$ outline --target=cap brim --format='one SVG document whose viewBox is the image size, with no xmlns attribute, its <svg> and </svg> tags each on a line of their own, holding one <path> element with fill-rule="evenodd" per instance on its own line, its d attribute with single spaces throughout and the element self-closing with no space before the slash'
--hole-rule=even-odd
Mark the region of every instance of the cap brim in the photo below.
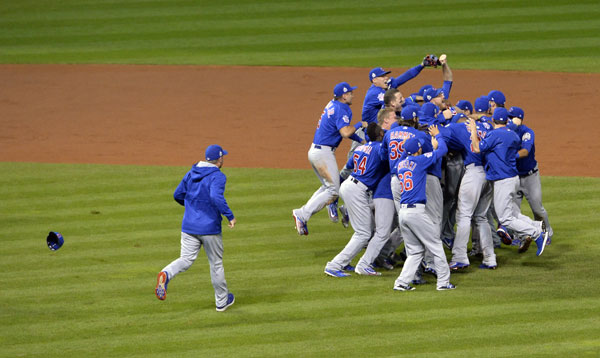
<svg viewBox="0 0 600 358">
<path fill-rule="evenodd" d="M 223 156 L 228 154 L 228 152 L 227 151 L 223 149 L 222 152 L 222 154 Z"/>
</svg>

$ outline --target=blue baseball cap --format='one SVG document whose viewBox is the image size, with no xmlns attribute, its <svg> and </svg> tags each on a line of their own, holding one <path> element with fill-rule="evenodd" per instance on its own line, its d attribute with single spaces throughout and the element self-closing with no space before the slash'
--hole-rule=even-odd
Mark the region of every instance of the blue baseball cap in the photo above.
<svg viewBox="0 0 600 358">
<path fill-rule="evenodd" d="M 407 155 L 411 155 L 418 152 L 422 145 L 421 141 L 416 137 L 412 137 L 404 142 L 404 149 Z"/>
<path fill-rule="evenodd" d="M 426 90 L 431 89 L 429 88 L 433 88 L 433 86 L 431 85 L 425 85 L 421 87 L 418 93 L 419 96 L 423 97 Z"/>
<path fill-rule="evenodd" d="M 374 78 L 383 76 L 388 74 L 392 72 L 384 70 L 382 67 L 377 67 L 375 68 L 374 68 L 370 71 L 369 76 L 370 81 L 372 82 Z"/>
<path fill-rule="evenodd" d="M 47 245 L 50 250 L 55 251 L 61 248 L 64 243 L 64 239 L 62 235 L 58 232 L 49 232 L 49 233 L 46 240 L 47 241 Z"/>
<path fill-rule="evenodd" d="M 508 112 L 505 108 L 501 107 L 497 107 L 494 111 L 493 116 L 493 121 L 495 122 L 506 123 L 508 120 Z"/>
<path fill-rule="evenodd" d="M 414 105 L 409 105 L 402 109 L 401 114 L 400 116 L 402 120 L 411 120 L 418 116 L 419 114 L 419 107 Z"/>
<path fill-rule="evenodd" d="M 423 104 L 420 111 L 419 118 L 422 119 L 435 118 L 439 112 L 439 107 L 436 105 L 432 103 L 428 102 L 428 103 Z"/>
<path fill-rule="evenodd" d="M 456 107 L 462 110 L 468 110 L 471 114 L 473 111 L 473 106 L 470 101 L 465 100 L 461 100 L 456 103 Z"/>
<path fill-rule="evenodd" d="M 505 104 L 506 99 L 503 93 L 497 90 L 492 90 L 488 95 L 489 101 L 495 102 L 496 104 L 503 105 Z"/>
<path fill-rule="evenodd" d="M 333 90 L 334 96 L 339 97 L 348 92 L 350 92 L 356 89 L 358 87 L 353 87 L 349 84 L 346 82 L 341 82 L 336 85 Z"/>
<path fill-rule="evenodd" d="M 406 98 L 405 97 L 405 101 L 402 106 L 403 108 L 409 106 L 417 106 L 417 104 L 414 97 L 415 96 L 414 94 L 410 96 Z"/>
<path fill-rule="evenodd" d="M 489 98 L 486 96 L 481 96 L 475 100 L 474 105 L 474 110 L 477 112 L 487 112 L 489 109 Z"/>
<path fill-rule="evenodd" d="M 467 118 L 468 120 L 468 116 L 467 116 L 463 113 L 459 113 L 455 115 L 451 118 L 451 123 L 456 123 L 462 118 Z"/>
<path fill-rule="evenodd" d="M 508 114 L 509 118 L 513 118 L 516 117 L 522 119 L 524 118 L 524 112 L 521 108 L 517 107 L 510 107 L 509 111 L 508 109 Z"/>
<path fill-rule="evenodd" d="M 228 152 L 222 149 L 222 147 L 218 145 L 212 145 L 208 146 L 205 152 L 205 157 L 207 161 L 217 160 L 223 156 L 228 154 Z"/>
<path fill-rule="evenodd" d="M 425 102 L 428 102 L 437 97 L 442 93 L 442 89 L 436 89 L 432 87 L 433 88 L 426 89 L 424 93 L 423 98 Z"/>
</svg>

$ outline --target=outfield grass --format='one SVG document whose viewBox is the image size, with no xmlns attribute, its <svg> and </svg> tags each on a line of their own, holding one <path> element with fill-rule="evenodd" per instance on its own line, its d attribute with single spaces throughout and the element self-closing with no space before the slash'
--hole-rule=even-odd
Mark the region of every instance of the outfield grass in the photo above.
<svg viewBox="0 0 600 358">
<path fill-rule="evenodd" d="M 301 238 L 295 232 L 290 210 L 303 204 L 318 184 L 311 170 L 223 169 L 229 177 L 226 195 L 239 223 L 237 227 L 224 233 L 226 277 L 230 288 L 236 295 L 236 304 L 224 313 L 216 313 L 207 262 L 203 252 L 194 266 L 171 282 L 166 302 L 157 301 L 153 292 L 157 272 L 179 254 L 179 225 L 183 209 L 172 200 L 172 192 L 188 168 L 16 163 L 0 163 L 0 233 L 2 254 L 0 284 L 0 357 L 109 357 L 322 356 L 489 357 L 597 357 L 600 353 L 600 288 L 597 277 L 600 267 L 598 178 L 543 177 L 544 201 L 554 228 L 554 241 L 539 258 L 532 251 L 520 256 L 513 247 L 498 249 L 499 270 L 486 272 L 474 268 L 465 273 L 452 275 L 451 281 L 459 287 L 453 292 L 437 292 L 433 281 L 410 293 L 391 290 L 399 269 L 374 277 L 327 278 L 323 273 L 324 265 L 345 245 L 352 231 L 329 222 L 324 211 L 309 221 L 310 236 Z M 63 233 L 66 244 L 57 252 L 48 251 L 45 236 L 51 229 Z"/>
<path fill-rule="evenodd" d="M 426 53 L 448 53 L 455 69 L 538 70 L 545 71 L 598 72 L 597 59 L 600 55 L 600 3 L 595 0 L 559 0 L 535 1 L 473 0 L 403 2 L 384 0 L 375 3 L 359 0 L 331 1 L 304 0 L 300 1 L 242 0 L 223 2 L 183 0 L 55 1 L 20 0 L 0 2 L 0 63 L 114 63 L 159 64 L 326 66 L 415 66 Z"/>
</svg>

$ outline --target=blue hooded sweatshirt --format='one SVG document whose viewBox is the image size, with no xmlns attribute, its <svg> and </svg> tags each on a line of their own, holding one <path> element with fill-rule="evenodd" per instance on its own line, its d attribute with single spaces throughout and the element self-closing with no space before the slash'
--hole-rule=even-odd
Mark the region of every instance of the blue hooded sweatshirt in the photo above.
<svg viewBox="0 0 600 358">
<path fill-rule="evenodd" d="M 185 210 L 182 223 L 182 232 L 197 235 L 217 235 L 221 233 L 221 227 L 222 215 L 231 221 L 234 216 L 225 199 L 224 194 L 226 181 L 226 177 L 216 165 L 206 162 L 201 161 L 192 167 L 190 171 L 186 174 L 177 188 L 174 193 L 174 199 L 180 204 L 185 206 Z"/>
</svg>

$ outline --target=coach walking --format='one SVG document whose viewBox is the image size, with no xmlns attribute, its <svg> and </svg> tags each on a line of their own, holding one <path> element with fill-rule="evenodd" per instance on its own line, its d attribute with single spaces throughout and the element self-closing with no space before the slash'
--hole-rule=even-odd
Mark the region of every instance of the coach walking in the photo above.
<svg viewBox="0 0 600 358">
<path fill-rule="evenodd" d="M 234 303 L 234 295 L 228 291 L 222 259 L 223 253 L 223 247 L 221 225 L 222 215 L 228 219 L 230 229 L 235 226 L 236 220 L 224 197 L 226 177 L 220 170 L 223 165 L 223 156 L 228 153 L 218 145 L 209 145 L 206 150 L 205 155 L 206 161 L 201 161 L 194 165 L 184 177 L 174 193 L 174 199 L 185 208 L 182 224 L 180 257 L 172 262 L 159 273 L 156 288 L 156 297 L 163 301 L 166 297 L 167 285 L 174 276 L 187 270 L 193 264 L 203 244 L 209 262 L 211 279 L 214 288 L 217 311 L 224 311 Z"/>
</svg>

